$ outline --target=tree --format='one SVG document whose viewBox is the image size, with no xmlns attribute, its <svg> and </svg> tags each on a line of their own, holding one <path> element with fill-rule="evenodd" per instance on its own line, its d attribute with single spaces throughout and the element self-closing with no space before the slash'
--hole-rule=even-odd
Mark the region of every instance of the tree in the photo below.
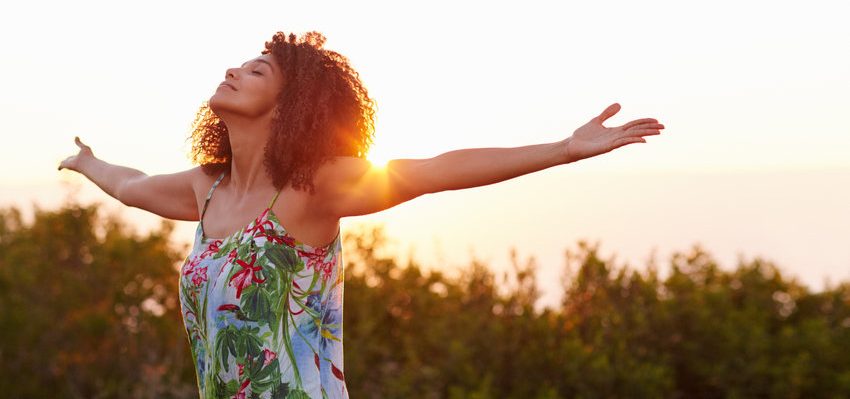
<svg viewBox="0 0 850 399">
<path fill-rule="evenodd" d="M 14 208 L 0 211 L 0 352 L 0 390 L 6 397 L 64 397 L 73 398 L 118 397 L 191 397 L 195 391 L 193 363 L 187 357 L 185 333 L 182 329 L 176 288 L 176 266 L 183 252 L 171 247 L 169 240 L 174 222 L 164 221 L 159 229 L 142 238 L 131 234 L 117 217 L 99 217 L 99 204 L 84 206 L 70 202 L 54 212 L 35 209 L 33 223 L 23 224 L 20 211 Z"/>
<path fill-rule="evenodd" d="M 386 240 L 380 227 L 347 231 L 344 237 L 344 327 L 346 383 L 352 398 L 508 398 L 537 399 L 619 397 L 709 398 L 742 397 L 827 398 L 850 396 L 850 281 L 815 293 L 784 275 L 767 259 L 740 260 L 735 270 L 726 271 L 699 245 L 670 257 L 670 274 L 662 280 L 653 262 L 641 272 L 600 257 L 597 245 L 579 241 L 577 251 L 568 251 L 562 305 L 557 309 L 534 310 L 539 296 L 535 274 L 538 266 L 533 257 L 521 262 L 512 250 L 512 274 L 505 273 L 500 282 L 486 264 L 474 259 L 457 277 L 449 277 L 437 267 L 427 270 L 412 260 L 402 267 L 393 255 L 384 253 Z M 99 216 L 98 204 L 86 206 L 70 203 L 55 211 L 36 210 L 32 224 L 24 224 L 17 208 L 0 209 L 0 392 L 9 397 L 126 398 L 197 398 L 196 376 L 177 300 L 178 265 L 190 251 L 169 245 L 173 223 L 164 220 L 160 228 L 143 237 L 128 232 L 120 218 Z"/>
</svg>

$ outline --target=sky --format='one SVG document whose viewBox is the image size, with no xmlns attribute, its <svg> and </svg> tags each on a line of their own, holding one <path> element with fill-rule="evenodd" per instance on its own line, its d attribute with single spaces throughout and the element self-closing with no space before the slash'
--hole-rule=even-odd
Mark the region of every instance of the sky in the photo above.
<svg viewBox="0 0 850 399">
<path fill-rule="evenodd" d="M 0 206 L 55 207 L 71 191 L 84 200 L 100 201 L 142 229 L 157 226 L 160 217 L 121 205 L 76 172 L 55 170 L 61 160 L 77 152 L 72 138 L 77 134 L 104 161 L 136 168 L 152 175 L 190 169 L 188 132 L 195 110 L 214 93 L 226 70 L 257 56 L 274 32 L 320 31 L 328 38 L 325 47 L 347 56 L 377 103 L 376 140 L 368 158 L 378 164 L 394 158 L 427 158 L 460 148 L 523 146 L 561 140 L 616 101 L 623 108 L 604 125 L 615 126 L 646 116 L 665 124 L 662 134 L 596 157 L 487 186 L 427 195 L 380 213 L 343 219 L 343 229 L 382 223 L 399 254 L 412 254 L 424 265 L 450 269 L 465 266 L 474 256 L 498 270 L 508 270 L 510 248 L 516 248 L 521 258 L 536 257 L 544 303 L 555 303 L 560 295 L 559 279 L 567 250 L 575 250 L 579 239 L 600 242 L 600 254 L 640 269 L 654 250 L 661 272 L 670 255 L 699 243 L 727 270 L 740 258 L 763 257 L 815 289 L 850 278 L 850 126 L 847 122 L 850 87 L 850 24 L 846 24 L 847 7 L 836 1 L 789 2 L 773 1 L 691 3 L 670 1 L 544 2 L 180 2 L 31 2 L 10 5 L 0 17 L 3 88 L 0 92 Z M 179 221 L 174 240 L 190 241 L 196 223 Z"/>
</svg>

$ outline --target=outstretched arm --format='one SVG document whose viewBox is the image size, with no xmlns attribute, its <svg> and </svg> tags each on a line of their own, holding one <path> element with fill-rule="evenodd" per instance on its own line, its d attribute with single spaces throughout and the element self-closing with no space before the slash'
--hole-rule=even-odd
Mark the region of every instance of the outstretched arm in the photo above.
<svg viewBox="0 0 850 399">
<path fill-rule="evenodd" d="M 67 169 L 75 171 L 85 176 L 105 192 L 125 205 L 142 209 L 168 219 L 198 221 L 198 207 L 192 182 L 201 175 L 199 167 L 176 173 L 150 176 L 134 168 L 111 164 L 95 157 L 90 147 L 82 142 L 79 137 L 75 137 L 75 143 L 80 148 L 78 154 L 68 157 L 60 163 L 57 170 Z"/>
<path fill-rule="evenodd" d="M 508 148 L 478 148 L 455 150 L 427 159 L 396 159 L 388 162 L 386 168 L 374 168 L 369 162 L 359 158 L 347 157 L 337 158 L 336 162 L 318 170 L 316 177 L 317 194 L 316 199 L 317 208 L 325 214 L 336 218 L 374 213 L 394 206 L 425 194 L 489 185 L 561 164 L 565 164 L 609 152 L 627 144 L 645 142 L 642 136 L 657 135 L 665 127 L 653 118 L 638 119 L 617 127 L 605 127 L 601 124 L 619 111 L 620 105 L 615 103 L 575 131 L 572 136 L 556 142 Z"/>
</svg>

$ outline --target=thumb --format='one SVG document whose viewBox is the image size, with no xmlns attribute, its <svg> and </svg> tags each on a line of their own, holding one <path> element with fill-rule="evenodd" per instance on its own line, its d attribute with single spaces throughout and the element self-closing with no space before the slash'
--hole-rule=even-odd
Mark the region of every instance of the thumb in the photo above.
<svg viewBox="0 0 850 399">
<path fill-rule="evenodd" d="M 597 122 L 602 123 L 612 116 L 616 114 L 621 108 L 620 103 L 614 103 L 606 108 L 600 115 L 595 118 Z"/>
<path fill-rule="evenodd" d="M 75 136 L 75 142 L 78 147 L 82 150 L 89 150 L 90 152 L 90 147 L 81 141 L 78 136 Z"/>
</svg>

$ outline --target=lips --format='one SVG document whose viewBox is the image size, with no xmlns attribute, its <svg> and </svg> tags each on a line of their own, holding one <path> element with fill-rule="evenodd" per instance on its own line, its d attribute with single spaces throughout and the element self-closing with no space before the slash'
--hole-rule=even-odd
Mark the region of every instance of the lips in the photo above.
<svg viewBox="0 0 850 399">
<path fill-rule="evenodd" d="M 222 82 L 219 86 L 219 87 L 224 86 L 228 87 L 234 90 L 234 91 L 238 90 L 233 85 L 227 82 Z"/>
</svg>

